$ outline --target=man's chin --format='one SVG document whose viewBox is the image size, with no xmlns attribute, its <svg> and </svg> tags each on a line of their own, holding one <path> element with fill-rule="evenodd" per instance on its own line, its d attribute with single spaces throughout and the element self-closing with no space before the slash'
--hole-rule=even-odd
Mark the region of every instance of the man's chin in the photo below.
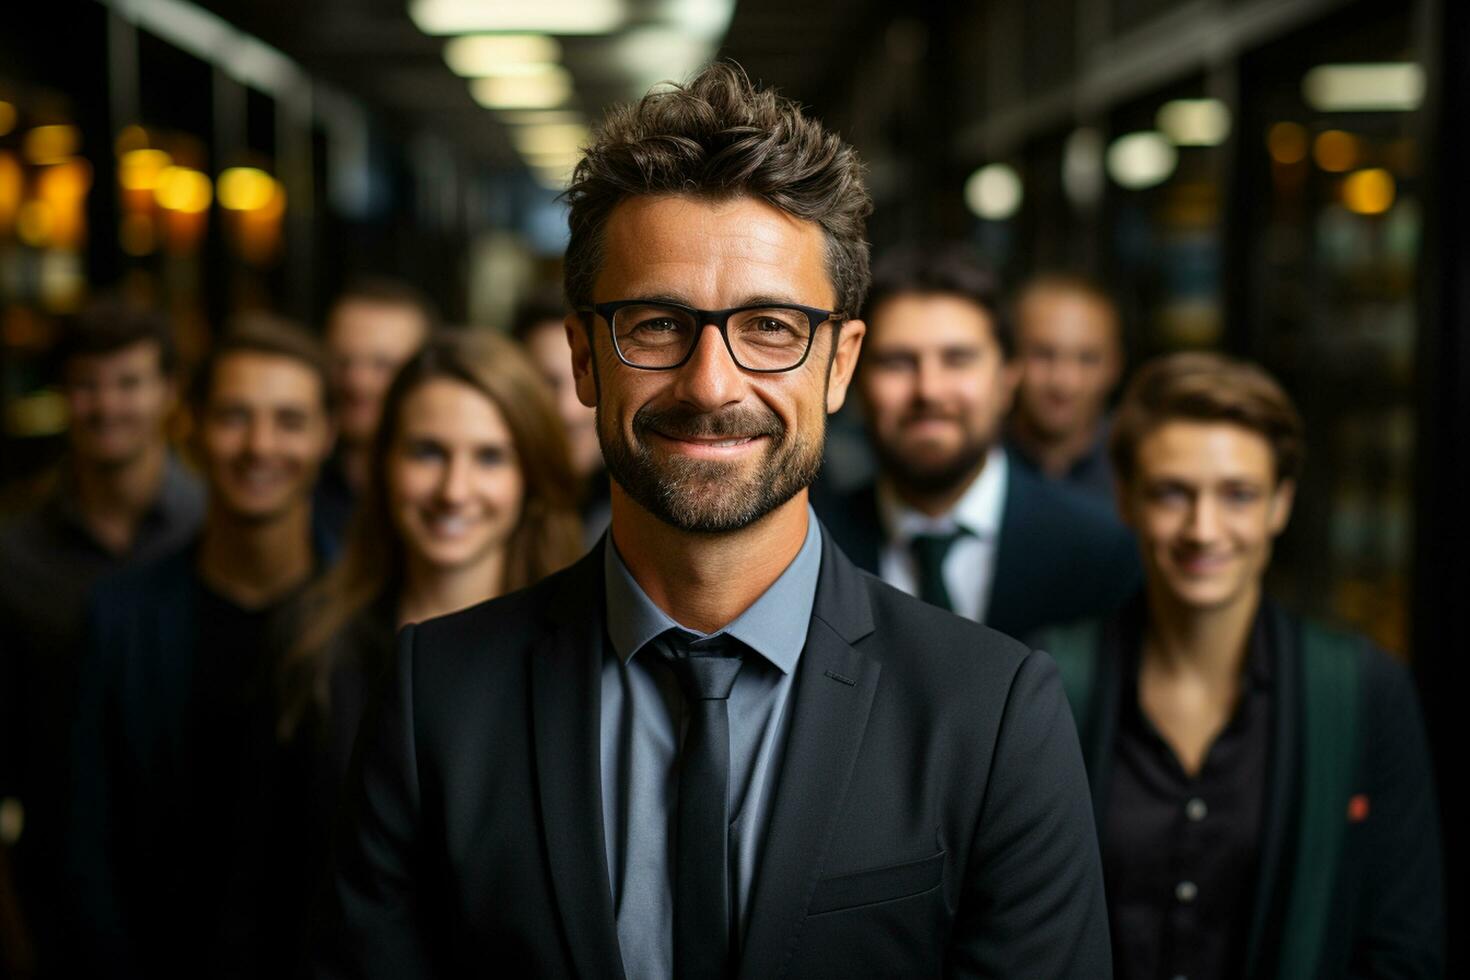
<svg viewBox="0 0 1470 980">
<path fill-rule="evenodd" d="M 978 467 L 982 466 L 988 452 L 988 447 L 980 450 L 944 455 L 900 453 L 882 454 L 882 471 L 902 488 L 925 494 L 945 493 L 958 489 L 973 479 Z"/>
</svg>

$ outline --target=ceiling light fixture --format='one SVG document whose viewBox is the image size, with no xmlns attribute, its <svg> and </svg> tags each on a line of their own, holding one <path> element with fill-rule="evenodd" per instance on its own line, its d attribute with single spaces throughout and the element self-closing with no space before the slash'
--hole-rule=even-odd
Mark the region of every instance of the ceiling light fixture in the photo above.
<svg viewBox="0 0 1470 980">
<path fill-rule="evenodd" d="M 1228 107 L 1218 98 L 1172 100 L 1161 107 L 1156 116 L 1156 127 L 1177 146 L 1210 147 L 1222 144 L 1231 132 L 1231 117 Z"/>
<path fill-rule="evenodd" d="M 1303 78 L 1302 89 L 1303 97 L 1312 108 L 1322 112 L 1410 111 L 1418 108 L 1422 102 L 1425 89 L 1424 71 L 1419 65 L 1412 63 L 1330 64 L 1311 69 Z"/>
<path fill-rule="evenodd" d="M 621 28 L 627 17 L 623 4 L 616 0 L 470 0 L 410 0 L 408 14 L 420 31 L 431 35 L 464 34 L 480 32 L 529 32 L 562 35 L 606 34 Z"/>
<path fill-rule="evenodd" d="M 480 78 L 470 81 L 470 90 L 474 99 L 484 107 L 494 109 L 550 109 L 562 107 L 572 96 L 572 84 L 570 76 L 563 67 L 547 65 L 538 73 Z"/>
<path fill-rule="evenodd" d="M 445 44 L 444 59 L 452 71 L 463 77 L 472 78 L 521 73 L 529 66 L 539 67 L 560 60 L 562 46 L 553 38 L 543 34 L 480 34 L 455 37 Z"/>
</svg>

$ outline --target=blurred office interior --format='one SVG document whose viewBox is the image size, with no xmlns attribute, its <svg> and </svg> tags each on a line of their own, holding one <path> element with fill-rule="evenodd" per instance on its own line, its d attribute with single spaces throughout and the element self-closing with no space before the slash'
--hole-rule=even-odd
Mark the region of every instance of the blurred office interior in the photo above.
<svg viewBox="0 0 1470 980">
<path fill-rule="evenodd" d="M 873 247 L 942 237 L 972 240 L 1013 280 L 1040 269 L 1068 268 L 1100 277 L 1122 306 L 1131 361 L 1179 348 L 1219 349 L 1257 360 L 1281 377 L 1304 411 L 1311 443 L 1299 506 L 1273 567 L 1275 591 L 1300 610 L 1361 629 L 1416 668 L 1443 770 L 1459 695 L 1457 602 L 1470 591 L 1465 569 L 1470 370 L 1470 195 L 1464 187 L 1470 95 L 1470 11 L 1457 0 L 914 0 L 549 0 L 505 5 L 459 0 L 327 0 L 298 4 L 252 0 L 56 0 L 6 11 L 0 54 L 0 504 L 25 501 L 61 451 L 66 420 L 48 360 L 57 316 L 112 288 L 171 312 L 187 362 L 232 311 L 270 307 L 317 324 L 331 295 L 354 275 L 392 273 L 424 286 L 451 321 L 504 327 L 519 297 L 558 278 L 566 223 L 558 195 L 585 135 L 606 107 L 723 56 L 804 103 L 856 143 L 871 168 Z"/>
</svg>

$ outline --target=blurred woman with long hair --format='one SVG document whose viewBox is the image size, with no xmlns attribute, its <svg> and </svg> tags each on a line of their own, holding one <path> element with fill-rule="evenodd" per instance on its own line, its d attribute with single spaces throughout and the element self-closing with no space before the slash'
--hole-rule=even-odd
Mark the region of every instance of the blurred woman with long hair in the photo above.
<svg viewBox="0 0 1470 980">
<path fill-rule="evenodd" d="M 318 728 L 327 769 L 324 790 L 334 793 L 346 767 L 361 714 L 374 683 L 392 659 L 394 633 L 401 625 L 443 615 L 527 586 L 574 561 L 583 552 L 577 494 L 565 436 L 549 390 L 517 344 L 497 334 L 471 330 L 435 337 L 401 368 L 387 393 L 371 459 L 369 482 L 349 534 L 343 559 L 314 593 L 300 639 L 282 674 L 281 738 L 293 739 L 306 723 Z"/>
</svg>

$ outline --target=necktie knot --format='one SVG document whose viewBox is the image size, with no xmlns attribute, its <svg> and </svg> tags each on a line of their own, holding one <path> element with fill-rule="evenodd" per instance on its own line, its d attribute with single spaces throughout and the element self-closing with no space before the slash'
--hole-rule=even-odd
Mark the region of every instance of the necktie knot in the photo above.
<svg viewBox="0 0 1470 980">
<path fill-rule="evenodd" d="M 690 701 L 727 700 L 743 664 L 738 644 L 725 634 L 699 638 L 682 630 L 669 629 L 660 638 L 665 648 L 670 666 L 686 698 Z"/>
<path fill-rule="evenodd" d="M 953 610 L 952 600 L 943 576 L 943 564 L 955 542 L 966 533 L 961 527 L 944 533 L 920 533 L 912 538 L 910 545 L 917 567 L 921 599 L 945 609 Z"/>
</svg>

